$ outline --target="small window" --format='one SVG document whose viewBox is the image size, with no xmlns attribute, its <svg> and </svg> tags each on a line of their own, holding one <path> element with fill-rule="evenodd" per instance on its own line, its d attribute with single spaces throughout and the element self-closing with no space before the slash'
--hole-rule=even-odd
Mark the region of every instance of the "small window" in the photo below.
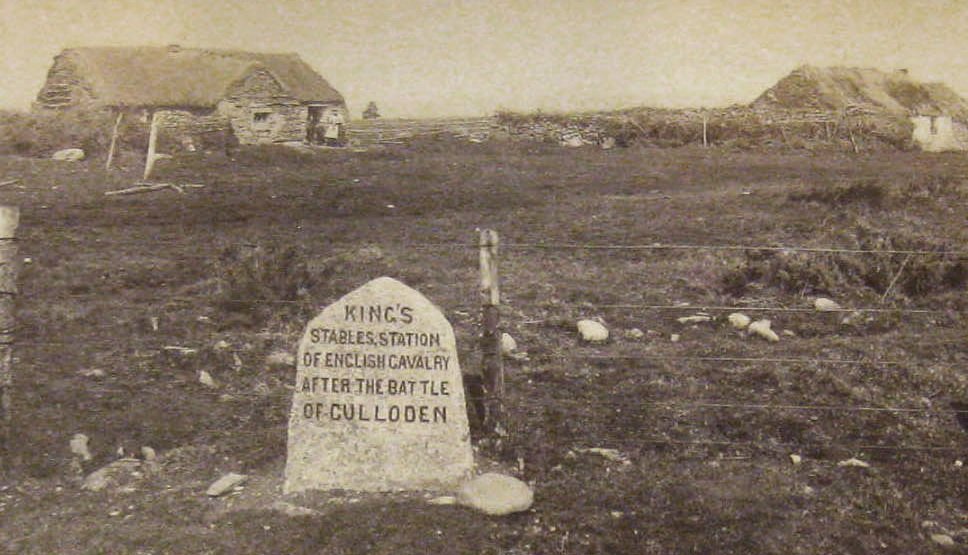
<svg viewBox="0 0 968 555">
<path fill-rule="evenodd" d="M 255 112 L 253 115 L 253 123 L 267 123 L 271 112 Z"/>
</svg>

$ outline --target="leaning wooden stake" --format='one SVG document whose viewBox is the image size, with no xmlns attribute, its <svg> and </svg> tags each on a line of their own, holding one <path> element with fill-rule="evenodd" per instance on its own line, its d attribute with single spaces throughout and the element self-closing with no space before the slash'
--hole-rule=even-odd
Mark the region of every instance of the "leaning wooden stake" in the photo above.
<svg viewBox="0 0 968 555">
<path fill-rule="evenodd" d="M 10 206 L 0 206 L 0 467 L 10 467 L 11 422 L 12 418 L 12 387 L 13 383 L 12 360 L 13 333 L 15 326 L 14 304 L 17 291 L 16 285 L 17 269 L 17 246 L 15 242 L 15 235 L 19 220 L 19 208 Z"/>
<path fill-rule="evenodd" d="M 156 112 L 152 112 L 149 136 L 148 149 L 146 157 L 143 181 L 147 181 L 153 168 L 155 162 L 156 154 L 155 155 L 158 130 L 158 118 Z"/>
<path fill-rule="evenodd" d="M 123 117 L 123 111 L 119 110 L 117 118 L 113 127 L 108 154 L 105 166 L 106 171 L 110 170 L 113 161 L 119 128 Z"/>
<path fill-rule="evenodd" d="M 492 230 L 481 230 L 480 235 L 480 292 L 482 308 L 482 321 L 483 327 L 481 341 L 485 403 L 484 425 L 487 430 L 501 435 L 505 433 L 504 394 L 505 390 L 501 342 L 499 305 L 500 307 L 500 295 L 498 269 L 498 249 L 499 243 L 498 234 Z"/>
</svg>

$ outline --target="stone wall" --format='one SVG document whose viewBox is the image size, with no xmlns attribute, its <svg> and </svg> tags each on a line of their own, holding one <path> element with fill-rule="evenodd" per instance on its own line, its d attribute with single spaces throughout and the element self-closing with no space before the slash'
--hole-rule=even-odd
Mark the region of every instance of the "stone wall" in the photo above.
<svg viewBox="0 0 968 555">
<path fill-rule="evenodd" d="M 923 150 L 929 152 L 954 151 L 961 151 L 968 150 L 968 129 L 962 124 L 953 120 L 950 116 L 914 116 L 910 119 L 914 126 L 913 135 L 914 142 Z"/>
<path fill-rule="evenodd" d="M 289 95 L 270 73 L 264 69 L 251 73 L 235 86 L 228 96 L 218 104 L 218 112 L 228 118 L 240 144 L 260 144 L 277 142 L 304 141 L 307 136 L 307 125 L 308 109 L 296 99 Z"/>
</svg>

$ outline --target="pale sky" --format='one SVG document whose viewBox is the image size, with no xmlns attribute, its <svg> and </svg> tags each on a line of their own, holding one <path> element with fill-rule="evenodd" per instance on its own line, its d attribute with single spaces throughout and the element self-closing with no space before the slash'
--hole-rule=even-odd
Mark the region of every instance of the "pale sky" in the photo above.
<svg viewBox="0 0 968 555">
<path fill-rule="evenodd" d="M 344 95 L 355 118 L 371 99 L 386 117 L 415 117 L 489 114 L 498 109 L 561 111 L 610 109 L 641 105 L 676 107 L 720 106 L 748 102 L 800 64 L 874 67 L 886 70 L 907 68 L 914 79 L 945 82 L 968 98 L 968 1 L 953 0 L 393 0 L 0 0 L 0 107 L 27 109 L 41 86 L 54 56 L 64 48 L 76 46 L 180 44 L 184 47 L 229 48 L 270 52 L 297 52 Z"/>
</svg>

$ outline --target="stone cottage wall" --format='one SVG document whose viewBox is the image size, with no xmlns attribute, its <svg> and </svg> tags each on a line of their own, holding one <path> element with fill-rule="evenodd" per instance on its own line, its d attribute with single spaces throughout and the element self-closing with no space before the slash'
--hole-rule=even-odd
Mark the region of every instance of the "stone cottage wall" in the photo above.
<svg viewBox="0 0 968 555">
<path fill-rule="evenodd" d="M 217 111 L 229 120 L 237 138 L 241 144 L 260 144 L 277 142 L 301 141 L 306 140 L 308 109 L 297 100 L 286 93 L 283 88 L 268 71 L 260 70 L 252 73 L 235 86 L 227 98 L 219 102 Z"/>
</svg>

